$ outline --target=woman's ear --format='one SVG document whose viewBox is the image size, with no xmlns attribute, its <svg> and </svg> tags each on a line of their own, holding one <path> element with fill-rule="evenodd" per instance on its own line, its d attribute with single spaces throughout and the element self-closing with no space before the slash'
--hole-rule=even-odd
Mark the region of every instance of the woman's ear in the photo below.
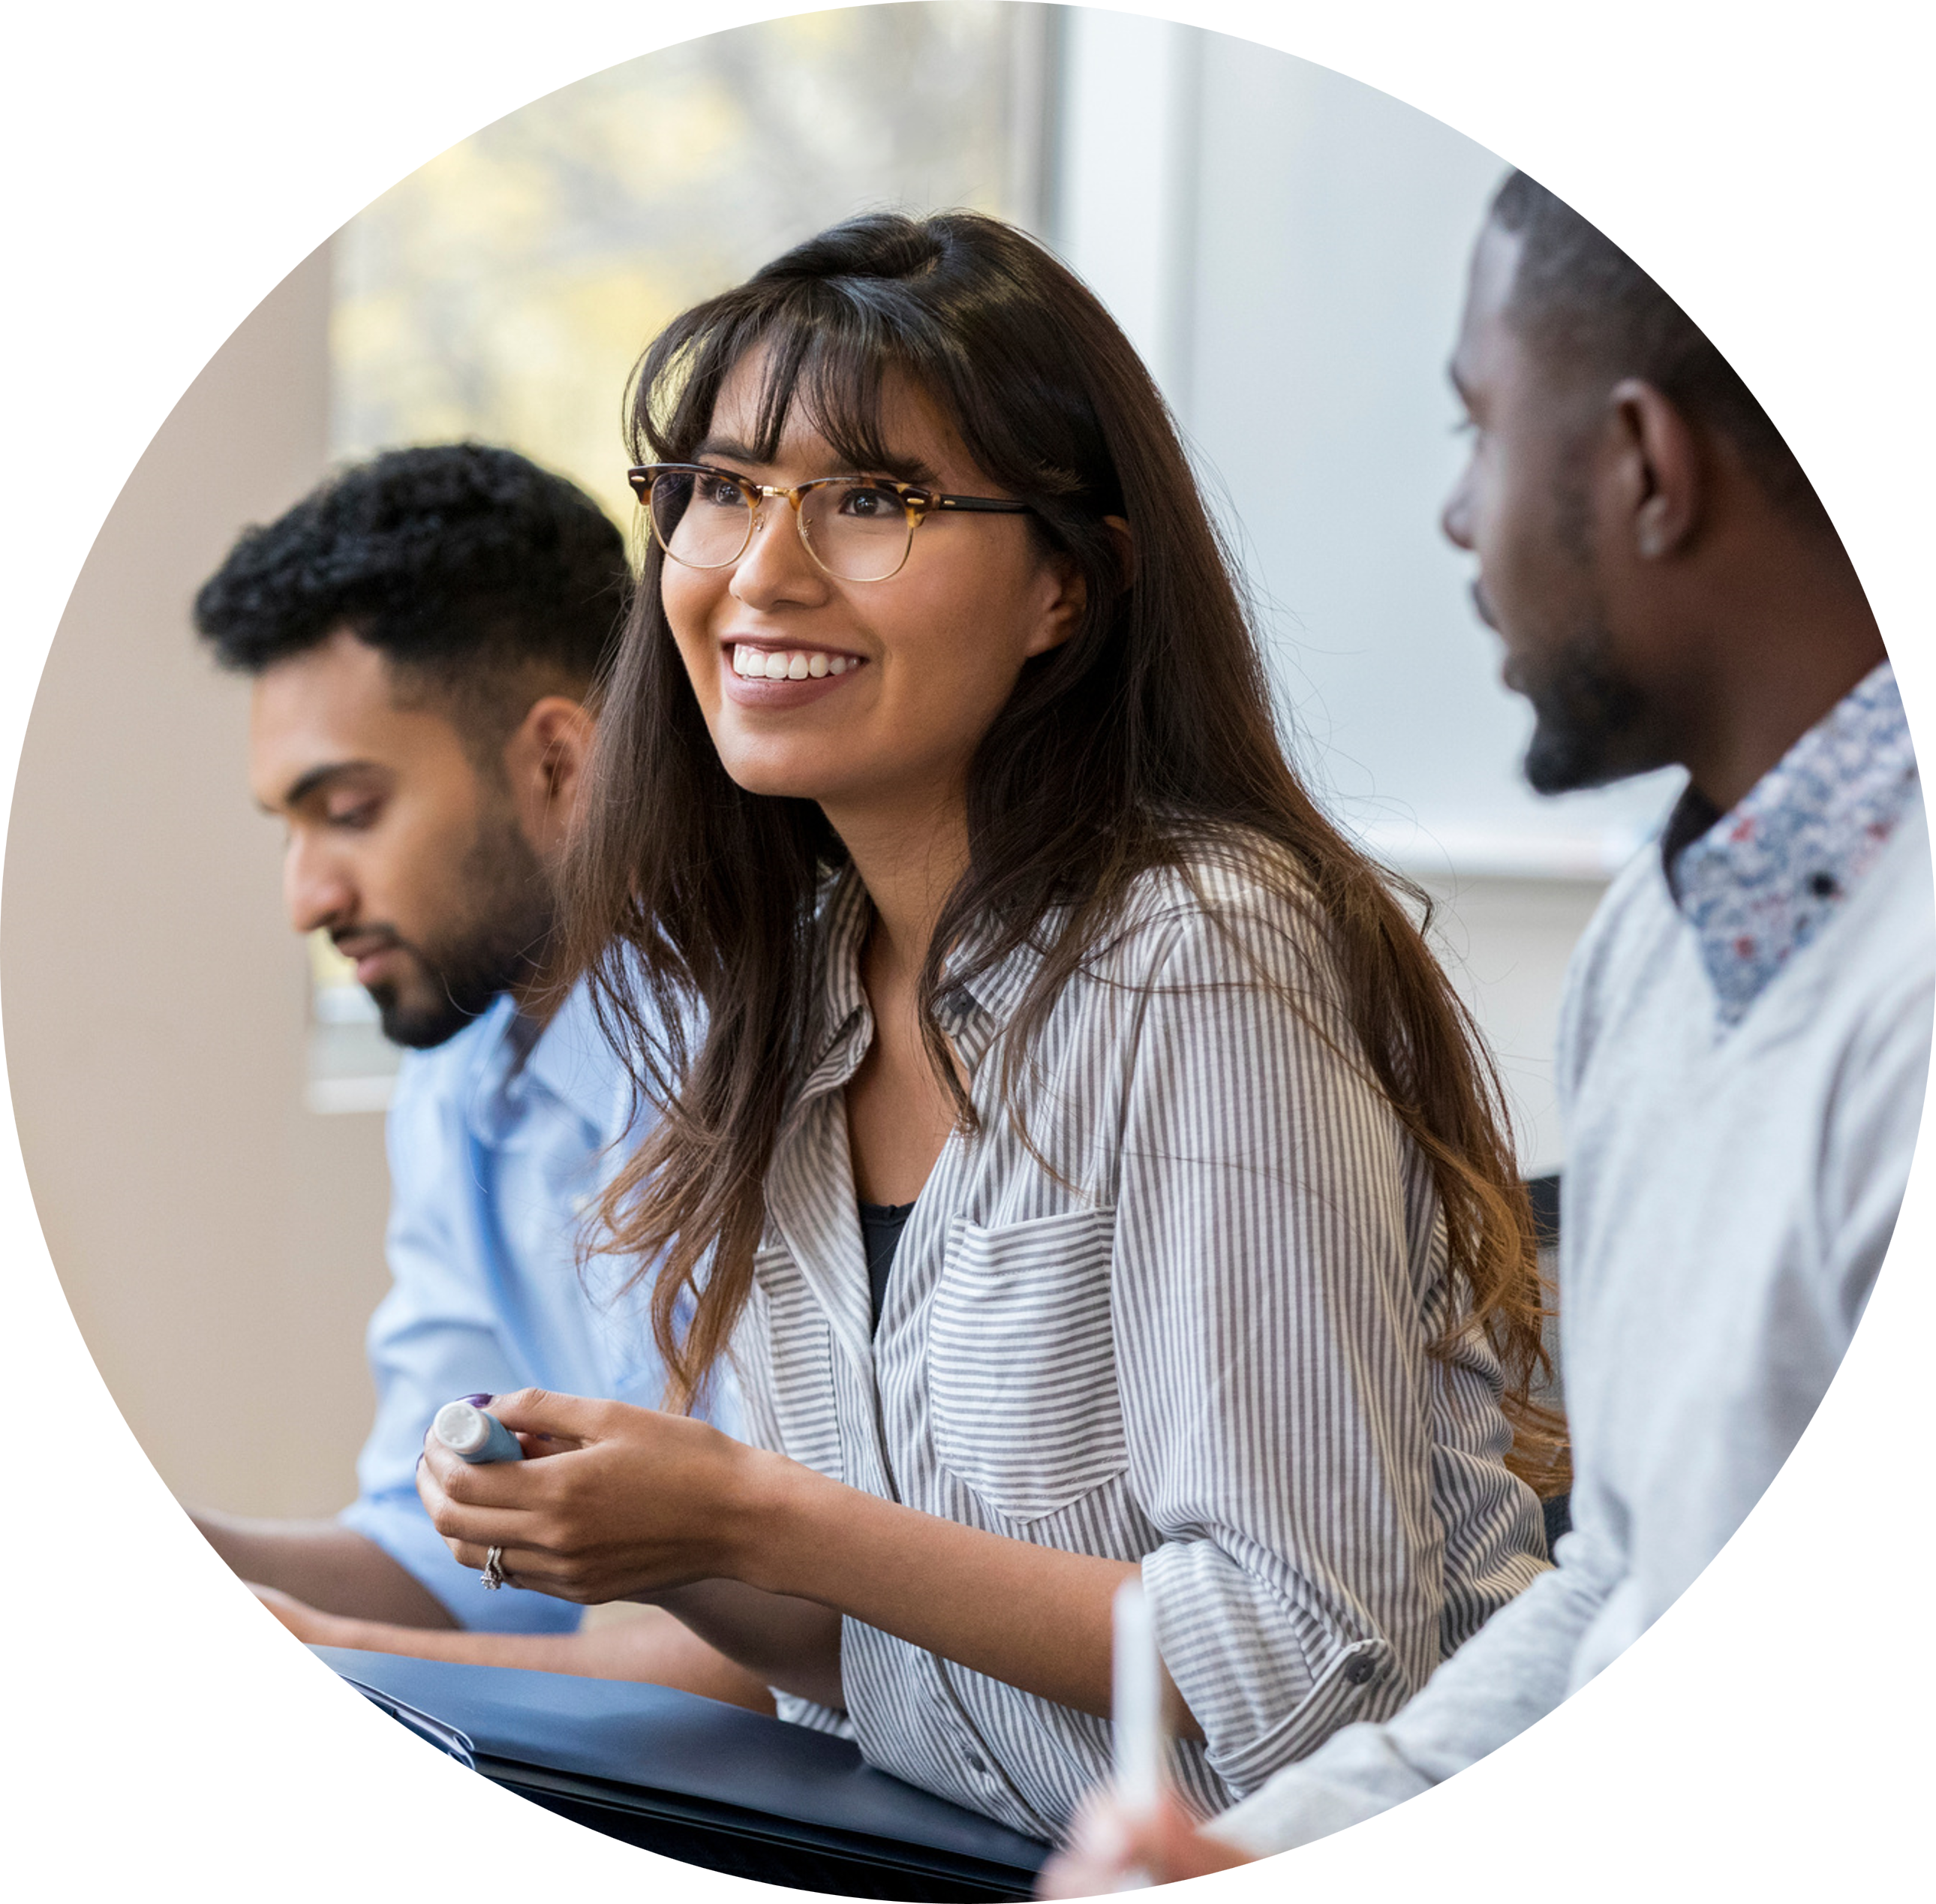
<svg viewBox="0 0 1936 1904">
<path fill-rule="evenodd" d="M 1069 640 L 1079 628 L 1087 605 L 1087 580 L 1073 557 L 1060 550 L 1049 555 L 1044 562 L 1042 610 L 1024 652 L 1026 658 L 1048 652 Z"/>
<path fill-rule="evenodd" d="M 522 832 L 541 858 L 549 860 L 561 852 L 570 830 L 595 734 L 595 719 L 584 704 L 562 695 L 549 695 L 535 701 L 504 745 L 504 769 Z"/>
<path fill-rule="evenodd" d="M 1026 652 L 1031 657 L 1060 646 L 1077 632 L 1087 606 L 1087 580 L 1072 556 L 1059 551 L 1048 558 L 1047 569 L 1056 579 L 1056 593 L 1046 605 L 1044 618 Z M 1133 584 L 1136 565 L 1134 543 L 1129 524 L 1124 517 L 1111 516 L 1103 519 L 1115 543 L 1124 590 Z"/>
</svg>

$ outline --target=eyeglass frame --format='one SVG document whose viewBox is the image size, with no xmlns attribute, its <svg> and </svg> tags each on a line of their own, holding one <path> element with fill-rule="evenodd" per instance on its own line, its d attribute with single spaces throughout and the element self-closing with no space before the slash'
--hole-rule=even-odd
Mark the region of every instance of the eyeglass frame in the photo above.
<svg viewBox="0 0 1936 1904">
<path fill-rule="evenodd" d="M 767 486 L 715 465 L 675 462 L 631 467 L 627 477 L 646 516 L 649 533 L 667 558 L 703 574 L 733 568 L 744 558 L 752 543 L 762 501 L 770 498 L 783 498 L 791 504 L 801 545 L 817 567 L 836 581 L 864 583 L 888 580 L 901 573 L 911 555 L 915 532 L 931 514 L 944 511 L 961 513 L 1033 513 L 1034 505 L 1019 501 L 939 492 L 925 485 L 853 473 L 813 479 L 797 486 Z M 839 576 L 815 551 L 807 534 L 801 510 L 807 492 L 838 483 L 858 483 L 891 491 L 900 501 L 906 513 L 908 534 L 902 558 L 885 576 L 858 578 Z M 651 490 L 659 476 L 678 474 L 715 477 L 731 483 L 749 499 L 746 538 L 734 555 L 722 563 L 703 565 L 689 562 L 673 553 L 659 530 L 651 504 Z"/>
</svg>

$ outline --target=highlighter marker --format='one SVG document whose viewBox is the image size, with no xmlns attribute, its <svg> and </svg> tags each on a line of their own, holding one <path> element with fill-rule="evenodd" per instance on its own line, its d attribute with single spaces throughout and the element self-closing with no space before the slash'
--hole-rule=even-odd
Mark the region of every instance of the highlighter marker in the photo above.
<svg viewBox="0 0 1936 1904">
<path fill-rule="evenodd" d="M 1139 1574 L 1125 1579 L 1114 1596 L 1112 1709 L 1116 1800 L 1132 1820 L 1140 1821 L 1156 1813 L 1164 1785 L 1165 1732 L 1162 1706 L 1162 1670 L 1149 1604 Z M 1137 1869 L 1125 1872 L 1116 1887 L 1119 1890 L 1146 1887 L 1151 1881 L 1147 1872 Z"/>
<path fill-rule="evenodd" d="M 433 1421 L 433 1432 L 444 1445 L 464 1461 L 474 1464 L 522 1460 L 522 1448 L 514 1435 L 496 1418 L 477 1406 L 476 1400 L 464 1399 L 450 1401 L 439 1409 Z"/>
</svg>

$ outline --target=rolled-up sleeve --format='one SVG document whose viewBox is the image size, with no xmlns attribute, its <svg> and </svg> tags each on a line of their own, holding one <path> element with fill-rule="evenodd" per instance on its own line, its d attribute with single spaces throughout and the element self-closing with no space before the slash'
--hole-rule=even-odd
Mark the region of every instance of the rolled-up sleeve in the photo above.
<svg viewBox="0 0 1936 1904">
<path fill-rule="evenodd" d="M 1423 1691 L 1386 1724 L 1356 1724 L 1337 1733 L 1309 1758 L 1281 1771 L 1208 1827 L 1215 1835 L 1259 1857 L 1292 1849 L 1377 1815 L 1437 1784 L 1504 1744 L 1556 1707 L 1571 1691 L 1571 1669 L 1581 1637 L 1601 1612 L 1621 1576 L 1618 1554 L 1611 1548 L 1575 1533 L 1560 1542 L 1559 1562 L 1444 1664 Z"/>
<path fill-rule="evenodd" d="M 1145 999 L 1124 1109 L 1112 1315 L 1133 1493 L 1162 1541 L 1142 1561 L 1163 1657 L 1205 1736 L 1209 1766 L 1241 1795 L 1351 1722 L 1386 1717 L 1426 1682 L 1446 1649 L 1448 1551 L 1490 1574 L 1457 1591 L 1502 1604 L 1543 1571 L 1536 1501 L 1502 1467 L 1508 1435 L 1487 1350 L 1475 1340 L 1450 1365 L 1426 1354 L 1445 1297 L 1443 1239 L 1423 1167 L 1365 1066 L 1336 1005 L 1321 940 L 1295 918 L 1239 906 L 1170 921 Z"/>
</svg>

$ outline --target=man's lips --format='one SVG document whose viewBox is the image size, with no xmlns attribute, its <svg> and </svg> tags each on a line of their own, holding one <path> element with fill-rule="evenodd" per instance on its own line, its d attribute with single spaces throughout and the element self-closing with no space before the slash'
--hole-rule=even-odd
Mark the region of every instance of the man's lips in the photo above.
<svg viewBox="0 0 1936 1904">
<path fill-rule="evenodd" d="M 367 986 L 380 972 L 385 960 L 404 951 L 401 940 L 389 937 L 345 935 L 332 941 L 339 953 L 353 963 L 357 983 Z"/>
</svg>

